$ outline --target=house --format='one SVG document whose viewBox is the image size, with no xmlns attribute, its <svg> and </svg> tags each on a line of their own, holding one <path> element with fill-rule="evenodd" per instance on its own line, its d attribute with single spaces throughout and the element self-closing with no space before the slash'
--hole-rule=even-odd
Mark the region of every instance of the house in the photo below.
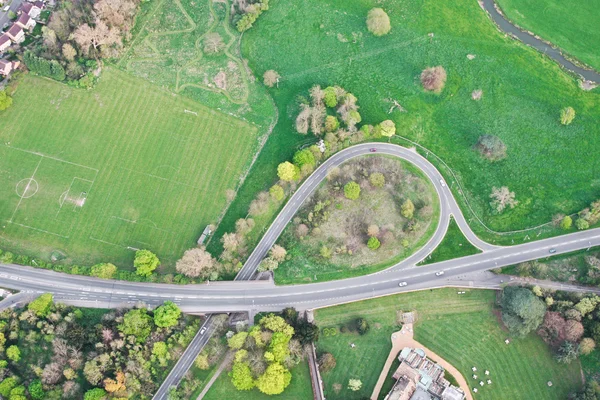
<svg viewBox="0 0 600 400">
<path fill-rule="evenodd" d="M 400 353 L 398 357 L 400 364 L 392 378 L 397 380 L 392 389 L 385 398 L 385 400 L 464 400 L 465 396 L 464 392 L 459 388 L 452 386 L 449 381 L 444 378 L 445 369 L 442 366 L 428 359 L 425 354 L 424 350 L 405 347 Z"/>
<path fill-rule="evenodd" d="M 35 19 L 39 17 L 42 9 L 43 7 L 43 3 L 41 2 L 38 2 L 34 3 L 23 3 L 20 8 L 19 10 L 20 14 L 25 14 L 29 15 L 32 19 Z"/>
<path fill-rule="evenodd" d="M 13 61 L 4 60 L 0 60 L 0 75 L 7 76 L 9 75 L 11 71 L 16 69 L 20 64 L 21 63 L 17 61 L 11 62 Z"/>
<path fill-rule="evenodd" d="M 36 25 L 35 19 L 34 21 L 27 13 L 22 13 L 17 20 L 16 23 L 17 24 L 24 29 L 28 29 L 29 30 L 33 29 Z"/>
<path fill-rule="evenodd" d="M 6 34 L 2 34 L 0 37 L 0 53 L 2 53 L 8 49 L 10 47 L 11 43 L 10 37 Z"/>
<path fill-rule="evenodd" d="M 22 27 L 16 23 L 12 25 L 12 26 L 6 33 L 11 40 L 16 43 L 20 43 L 24 41 L 25 37 L 25 35 Z"/>
</svg>

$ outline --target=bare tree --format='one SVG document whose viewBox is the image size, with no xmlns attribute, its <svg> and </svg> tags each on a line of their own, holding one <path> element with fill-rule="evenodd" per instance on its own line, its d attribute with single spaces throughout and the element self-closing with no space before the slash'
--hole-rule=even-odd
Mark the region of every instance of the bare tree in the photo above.
<svg viewBox="0 0 600 400">
<path fill-rule="evenodd" d="M 110 27 L 117 27 L 122 30 L 126 31 L 130 30 L 137 7 L 135 2 L 130 0 L 98 0 L 94 6 L 94 8 L 98 16 L 107 23 Z"/>
<path fill-rule="evenodd" d="M 320 135 L 322 132 L 325 119 L 326 115 L 326 110 L 325 106 L 321 103 L 321 104 L 313 106 L 310 110 L 311 110 L 310 117 L 311 115 L 310 123 L 311 131 L 316 135 Z"/>
<path fill-rule="evenodd" d="M 73 61 L 77 53 L 74 47 L 69 43 L 64 43 L 62 47 L 62 53 L 65 58 L 69 61 Z"/>
<path fill-rule="evenodd" d="M 489 203 L 499 214 L 508 206 L 512 209 L 519 203 L 515 198 L 515 193 L 511 191 L 505 186 L 499 188 L 493 187 L 490 197 L 493 200 Z"/>
<path fill-rule="evenodd" d="M 287 253 L 287 251 L 282 246 L 275 244 L 271 249 L 271 257 L 273 257 L 277 262 L 281 262 L 285 260 Z"/>
<path fill-rule="evenodd" d="M 61 379 L 63 377 L 61 365 L 55 362 L 46 365 L 43 370 L 41 379 L 44 384 L 53 385 L 57 384 Z"/>
<path fill-rule="evenodd" d="M 117 28 L 109 28 L 105 22 L 97 18 L 93 27 L 87 24 L 84 24 L 78 27 L 73 34 L 73 38 L 85 55 L 90 55 L 90 48 L 93 48 L 97 52 L 100 47 L 121 46 L 121 41 L 120 30 Z"/>
<path fill-rule="evenodd" d="M 439 93 L 444 88 L 447 77 L 445 69 L 441 66 L 427 68 L 422 71 L 420 78 L 423 86 L 425 90 L 434 92 Z"/>
<path fill-rule="evenodd" d="M 297 132 L 301 134 L 307 134 L 309 127 L 311 115 L 312 114 L 311 109 L 307 104 L 301 104 L 301 110 L 296 119 L 296 124 L 295 122 Z"/>
<path fill-rule="evenodd" d="M 263 81 L 266 86 L 271 87 L 272 87 L 278 84 L 281 77 L 275 70 L 268 70 L 264 73 L 263 77 Z"/>
<path fill-rule="evenodd" d="M 221 52 L 225 46 L 225 44 L 221 36 L 218 32 L 210 32 L 205 36 L 204 41 L 204 51 L 207 53 L 211 53 L 215 54 Z"/>
<path fill-rule="evenodd" d="M 186 251 L 181 259 L 176 262 L 176 271 L 190 277 L 200 277 L 198 276 L 206 277 L 213 271 L 217 263 L 215 259 L 203 248 L 194 248 Z"/>
</svg>

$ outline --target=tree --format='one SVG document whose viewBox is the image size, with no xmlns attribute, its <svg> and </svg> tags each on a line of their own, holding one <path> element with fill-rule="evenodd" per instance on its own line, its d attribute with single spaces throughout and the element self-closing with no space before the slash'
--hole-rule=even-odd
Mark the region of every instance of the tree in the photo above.
<svg viewBox="0 0 600 400">
<path fill-rule="evenodd" d="M 358 379 L 350 379 L 348 385 L 348 389 L 352 391 L 358 391 L 360 390 L 362 386 L 362 382 Z"/>
<path fill-rule="evenodd" d="M 100 263 L 92 266 L 90 271 L 90 275 L 100 278 L 106 279 L 110 279 L 114 276 L 117 271 L 117 267 L 110 263 Z"/>
<path fill-rule="evenodd" d="M 28 304 L 28 310 L 33 312 L 39 317 L 46 317 L 50 311 L 53 301 L 53 295 L 49 293 L 46 293 L 39 296 L 39 297 Z"/>
<path fill-rule="evenodd" d="M 181 315 L 181 311 L 179 307 L 174 303 L 170 301 L 166 301 L 163 305 L 157 308 L 154 312 L 154 321 L 155 325 L 162 328 L 175 326 L 177 323 Z"/>
<path fill-rule="evenodd" d="M 377 36 L 381 36 L 385 35 L 389 32 L 391 28 L 389 16 L 387 14 L 383 9 L 379 8 L 373 8 L 368 12 L 367 19 L 367 28 L 373 35 Z"/>
<path fill-rule="evenodd" d="M 0 393 L 4 398 L 8 399 L 10 394 L 11 390 L 18 385 L 18 383 L 17 378 L 13 376 L 14 377 L 9 377 L 4 379 L 0 384 Z"/>
<path fill-rule="evenodd" d="M 78 27 L 73 33 L 73 38 L 80 48 L 84 55 L 89 56 L 91 48 L 93 48 L 96 55 L 102 46 L 110 47 L 113 46 L 119 47 L 122 45 L 120 31 L 118 28 L 109 28 L 106 23 L 99 18 L 97 18 L 92 26 L 85 23 Z"/>
<path fill-rule="evenodd" d="M 279 178 L 284 181 L 293 181 L 299 179 L 299 171 L 298 167 L 287 161 L 279 164 L 277 170 Z"/>
<path fill-rule="evenodd" d="M 274 314 L 270 314 L 265 316 L 260 319 L 259 324 L 263 327 L 272 331 L 273 332 L 281 332 L 290 337 L 294 334 L 294 330 L 292 326 L 291 326 L 281 317 Z"/>
<path fill-rule="evenodd" d="M 271 87 L 272 87 L 278 84 L 279 80 L 282 77 L 274 70 L 267 70 L 263 75 L 263 81 L 266 86 Z"/>
<path fill-rule="evenodd" d="M 429 67 L 422 71 L 420 78 L 422 84 L 424 89 L 431 92 L 440 93 L 443 89 L 445 85 L 447 77 L 447 74 L 445 70 L 442 66 L 438 66 L 434 67 Z"/>
<path fill-rule="evenodd" d="M 502 320 L 510 332 L 518 336 L 523 336 L 535 329 L 542 323 L 546 310 L 545 303 L 535 296 L 529 289 L 510 286 L 503 289 L 501 300 L 502 314 Z"/>
<path fill-rule="evenodd" d="M 377 225 L 371 224 L 373 225 L 369 225 L 367 229 L 367 233 L 369 237 L 376 237 L 379 235 L 380 231 L 379 227 Z"/>
<path fill-rule="evenodd" d="M 401 215 L 406 218 L 408 219 L 412 219 L 414 215 L 415 207 L 413 203 L 410 199 L 407 199 L 402 203 L 401 208 Z"/>
<path fill-rule="evenodd" d="M 159 365 L 165 367 L 170 359 L 169 351 L 166 343 L 161 341 L 154 343 L 152 349 L 152 354 L 155 359 L 159 362 Z M 108 388 L 104 387 L 108 390 Z"/>
<path fill-rule="evenodd" d="M 282 393 L 291 381 L 291 373 L 279 363 L 272 363 L 267 368 L 264 374 L 259 377 L 256 382 L 256 387 L 262 392 L 269 395 L 274 395 Z"/>
<path fill-rule="evenodd" d="M 588 221 L 582 218 L 578 218 L 575 222 L 575 225 L 578 230 L 584 230 L 589 228 L 590 226 Z"/>
<path fill-rule="evenodd" d="M 211 32 L 205 35 L 204 42 L 204 53 L 211 53 L 215 54 L 221 52 L 225 46 L 225 44 L 221 36 L 218 32 Z"/>
<path fill-rule="evenodd" d="M 359 184 L 353 181 L 349 181 L 344 187 L 344 193 L 345 197 L 351 200 L 357 200 L 360 195 L 360 193 L 361 189 Z"/>
<path fill-rule="evenodd" d="M 62 53 L 64 58 L 69 61 L 73 61 L 77 55 L 76 49 L 69 43 L 64 43 L 62 46 Z"/>
<path fill-rule="evenodd" d="M 332 370 L 336 365 L 336 360 L 334 356 L 330 353 L 324 353 L 319 357 L 318 362 L 319 368 L 321 372 L 322 373 L 326 373 Z"/>
<path fill-rule="evenodd" d="M 21 354 L 20 350 L 17 345 L 10 345 L 6 350 L 6 357 L 10 360 L 14 362 L 18 362 L 21 358 Z"/>
<path fill-rule="evenodd" d="M 271 249 L 270 252 L 270 256 L 274 258 L 276 261 L 281 262 L 285 260 L 287 253 L 286 249 L 279 245 L 275 244 Z"/>
<path fill-rule="evenodd" d="M 208 354 L 201 352 L 195 360 L 195 366 L 201 370 L 208 370 L 210 367 L 209 359 L 208 358 Z"/>
<path fill-rule="evenodd" d="M 580 340 L 583 335 L 584 331 L 584 327 L 580 322 L 573 320 L 567 320 L 565 326 L 565 339 L 572 342 L 576 343 Z"/>
<path fill-rule="evenodd" d="M 498 188 L 493 186 L 491 195 L 489 197 L 493 199 L 490 203 L 491 207 L 498 213 L 502 213 L 508 205 L 512 210 L 519 202 L 515 198 L 515 193 L 511 191 L 505 186 Z"/>
<path fill-rule="evenodd" d="M 386 137 L 390 137 L 394 136 L 396 132 L 396 128 L 394 122 L 391 120 L 385 120 L 375 127 L 376 133 L 378 135 L 380 135 Z"/>
<path fill-rule="evenodd" d="M 600 297 L 595 296 L 593 297 L 586 297 L 580 300 L 574 307 L 577 311 L 579 311 L 582 316 L 584 316 L 592 312 L 600 301 Z"/>
<path fill-rule="evenodd" d="M 368 322 L 365 318 L 358 318 L 356 321 L 356 323 L 357 329 L 360 335 L 364 335 L 365 334 L 369 331 L 370 327 L 369 323 Z"/>
<path fill-rule="evenodd" d="M 257 269 L 261 272 L 268 271 L 272 271 L 278 268 L 279 264 L 277 260 L 275 258 L 271 257 L 266 257 L 266 258 L 262 260 Z"/>
<path fill-rule="evenodd" d="M 377 250 L 381 245 L 381 244 L 378 238 L 374 237 L 370 237 L 367 243 L 367 247 L 372 250 Z"/>
<path fill-rule="evenodd" d="M 100 388 L 96 388 L 89 390 L 85 393 L 84 398 L 84 400 L 103 400 L 107 399 L 106 395 L 107 395 L 106 391 L 104 389 Z"/>
<path fill-rule="evenodd" d="M 204 279 L 210 276 L 211 273 L 215 271 L 218 264 L 211 254 L 203 248 L 193 248 L 186 251 L 181 259 L 176 262 L 176 271 L 188 277 L 201 277 Z"/>
<path fill-rule="evenodd" d="M 583 338 L 580 343 L 580 353 L 584 355 L 588 355 L 592 353 L 596 347 L 596 345 L 595 341 L 591 338 Z"/>
<path fill-rule="evenodd" d="M 562 109 L 560 115 L 560 120 L 561 124 L 566 126 L 567 125 L 571 124 L 574 119 L 576 115 L 576 114 L 575 110 L 571 107 L 570 106 Z"/>
<path fill-rule="evenodd" d="M 369 182 L 370 182 L 372 186 L 379 188 L 383 187 L 385 184 L 385 176 L 381 173 L 378 172 L 370 174 L 369 178 Z"/>
<path fill-rule="evenodd" d="M 339 120 L 334 116 L 330 115 L 326 117 L 325 122 L 325 131 L 328 132 L 335 132 L 339 127 Z"/>
<path fill-rule="evenodd" d="M 569 364 L 577 358 L 579 354 L 579 346 L 575 343 L 568 341 L 564 341 L 559 348 L 555 357 L 559 363 Z"/>
<path fill-rule="evenodd" d="M 479 152 L 481 156 L 493 162 L 501 160 L 507 157 L 507 147 L 500 138 L 494 135 L 483 135 L 478 138 L 477 144 L 473 147 Z"/>
<path fill-rule="evenodd" d="M 123 318 L 123 323 L 118 325 L 118 329 L 125 335 L 133 335 L 136 339 L 138 343 L 144 342 L 150 334 L 152 329 L 152 318 L 147 313 L 146 309 L 135 309 L 127 312 Z"/>
<path fill-rule="evenodd" d="M 564 230 L 569 230 L 572 226 L 572 218 L 569 216 L 565 216 L 560 223 L 561 228 Z"/>
<path fill-rule="evenodd" d="M 228 344 L 228 345 L 231 349 L 238 350 L 242 348 L 248 336 L 248 332 L 243 331 L 237 333 L 227 340 Z"/>
<path fill-rule="evenodd" d="M 319 335 L 319 329 L 317 325 L 311 323 L 304 319 L 300 319 L 296 324 L 294 329 L 295 331 L 294 337 L 298 339 L 300 343 L 304 345 L 312 343 L 318 341 Z"/>
<path fill-rule="evenodd" d="M 7 94 L 5 90 L 0 90 L 0 111 L 4 110 L 8 108 L 12 105 L 13 101 L 12 97 Z"/>
<path fill-rule="evenodd" d="M 160 262 L 158 258 L 155 254 L 148 250 L 137 250 L 135 256 L 134 262 L 134 266 L 136 269 L 136 274 L 142 276 L 147 277 L 151 275 L 155 269 L 159 266 Z"/>
<path fill-rule="evenodd" d="M 33 400 L 43 400 L 45 397 L 45 393 L 43 389 L 42 382 L 38 379 L 36 379 L 31 382 L 28 387 L 28 391 L 30 395 Z"/>
<path fill-rule="evenodd" d="M 269 190 L 269 192 L 272 198 L 277 201 L 281 201 L 285 198 L 285 194 L 284 190 L 281 186 L 276 184 L 272 186 Z"/>
<path fill-rule="evenodd" d="M 255 382 L 253 378 L 251 370 L 248 363 L 244 362 L 235 362 L 229 375 L 232 383 L 236 389 L 241 391 L 250 390 L 255 386 Z"/>
<path fill-rule="evenodd" d="M 301 168 L 305 165 L 314 166 L 316 162 L 314 156 L 314 155 L 308 148 L 299 151 L 294 154 L 293 159 L 294 164 L 299 168 Z"/>
<path fill-rule="evenodd" d="M 332 108 L 337 106 L 338 100 L 337 94 L 335 88 L 330 86 L 330 87 L 325 88 L 323 91 L 323 98 L 324 102 L 327 107 Z"/>
</svg>

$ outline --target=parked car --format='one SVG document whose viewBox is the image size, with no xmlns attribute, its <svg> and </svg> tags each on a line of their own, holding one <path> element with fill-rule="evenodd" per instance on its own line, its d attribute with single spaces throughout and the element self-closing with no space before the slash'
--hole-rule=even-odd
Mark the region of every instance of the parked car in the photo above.
<svg viewBox="0 0 600 400">
<path fill-rule="evenodd" d="M 370 148 L 369 151 L 371 152 L 375 152 L 378 150 L 375 148 Z"/>
<path fill-rule="evenodd" d="M 402 287 L 407 286 L 407 282 L 401 282 L 397 285 L 400 287 Z"/>
<path fill-rule="evenodd" d="M 439 276 L 444 275 L 444 271 L 439 271 L 434 274 L 437 276 Z"/>
</svg>

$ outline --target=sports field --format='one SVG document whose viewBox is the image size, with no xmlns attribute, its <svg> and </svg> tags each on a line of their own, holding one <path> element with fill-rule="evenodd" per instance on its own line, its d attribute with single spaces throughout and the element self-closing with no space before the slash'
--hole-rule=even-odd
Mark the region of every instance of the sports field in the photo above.
<svg viewBox="0 0 600 400">
<path fill-rule="evenodd" d="M 557 363 L 553 358 L 549 347 L 534 333 L 522 339 L 514 339 L 508 346 L 504 342 L 508 333 L 501 328 L 494 310 L 496 292 L 489 290 L 467 290 L 465 295 L 457 295 L 456 289 L 443 289 L 390 296 L 317 310 L 315 317 L 319 327 L 339 327 L 359 317 L 365 317 L 370 325 L 370 331 L 362 336 L 355 333 L 339 333 L 334 336 L 321 336 L 316 351 L 333 353 L 338 365 L 331 371 L 323 375 L 326 397 L 331 400 L 370 396 L 391 348 L 390 334 L 399 330 L 397 312 L 416 311 L 418 320 L 414 328 L 415 339 L 442 357 L 456 367 L 470 384 L 478 384 L 472 377 L 471 367 L 489 370 L 493 384 L 480 389 L 475 398 L 482 400 L 564 400 L 570 391 L 578 390 L 581 383 L 580 367 L 578 362 L 567 365 Z M 359 392 L 353 393 L 346 389 L 350 377 L 362 380 L 363 386 Z M 335 383 L 342 384 L 341 391 L 337 392 L 333 388 Z M 547 381 L 553 381 L 553 386 L 548 388 Z"/>
<path fill-rule="evenodd" d="M 46 258 L 54 249 L 66 253 L 71 263 L 88 264 L 103 261 L 129 266 L 133 257 L 132 249 L 145 248 L 157 253 L 167 271 L 188 247 L 192 247 L 206 225 L 217 221 L 227 204 L 226 189 L 236 189 L 258 146 L 257 129 L 251 124 L 207 108 L 193 101 L 179 97 L 116 69 L 106 68 L 96 89 L 90 91 L 76 90 L 48 80 L 26 75 L 15 94 L 13 107 L 0 115 L 0 218 L 1 222 L 0 246 L 17 252 Z"/>
<path fill-rule="evenodd" d="M 546 0 L 542 3 L 535 0 L 495 0 L 508 18 L 522 28 L 532 31 L 543 39 L 552 43 L 567 53 L 597 70 L 600 70 L 600 30 L 598 22 L 600 18 L 600 4 L 593 0 L 584 1 L 572 0 Z"/>
</svg>

